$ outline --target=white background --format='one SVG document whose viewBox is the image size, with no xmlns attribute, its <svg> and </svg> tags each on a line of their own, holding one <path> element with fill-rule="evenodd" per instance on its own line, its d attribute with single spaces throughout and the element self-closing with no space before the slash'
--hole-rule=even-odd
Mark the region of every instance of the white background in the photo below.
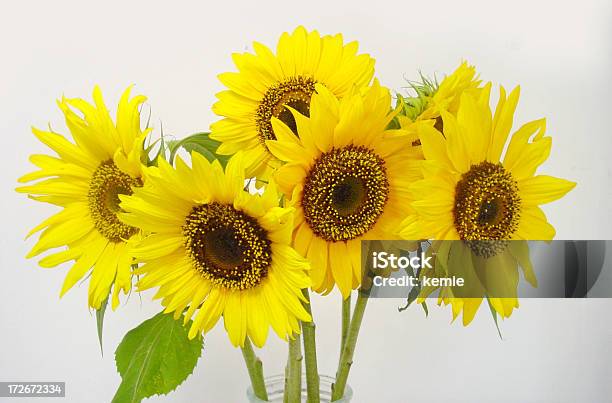
<svg viewBox="0 0 612 403">
<path fill-rule="evenodd" d="M 3 2 L 0 17 L 1 252 L 0 259 L 0 381 L 67 381 L 67 402 L 109 402 L 120 380 L 115 370 L 112 353 L 126 331 L 160 310 L 150 294 L 134 295 L 126 305 L 106 317 L 105 329 L 106 356 L 100 357 L 93 315 L 86 308 L 86 286 L 77 287 L 60 301 L 58 295 L 67 267 L 44 271 L 23 258 L 34 242 L 22 240 L 27 231 L 55 210 L 13 192 L 17 177 L 31 170 L 27 155 L 47 151 L 30 132 L 29 125 L 65 130 L 55 100 L 63 94 L 90 99 L 93 84 L 101 84 L 108 104 L 114 106 L 127 84 L 149 97 L 155 129 L 180 137 L 206 128 L 215 118 L 209 109 L 221 87 L 215 75 L 233 69 L 230 52 L 248 50 L 253 39 L 274 46 L 280 33 L 301 24 L 324 33 L 343 32 L 347 39 L 360 41 L 361 49 L 377 58 L 376 71 L 384 84 L 396 90 L 405 85 L 403 77 L 416 77 L 418 70 L 441 77 L 464 58 L 477 65 L 483 79 L 523 88 L 516 123 L 547 116 L 554 152 L 540 171 L 578 181 L 578 187 L 564 199 L 545 208 L 561 239 L 611 239 L 610 188 L 610 92 L 612 7 L 607 1 L 515 1 L 496 4 L 490 1 L 418 2 L 403 1 L 363 2 L 306 1 L 277 3 L 258 1 L 170 2 L 62 2 Z M 418 306 L 399 314 L 396 309 L 403 301 L 375 300 L 368 307 L 349 384 L 355 389 L 354 402 L 612 402 L 611 300 L 525 300 L 512 318 L 501 324 L 504 340 L 500 340 L 488 312 L 483 309 L 469 328 L 450 322 L 451 310 L 431 306 L 429 319 Z M 194 374 L 170 396 L 149 399 L 156 402 L 244 402 L 247 377 L 239 350 L 230 347 L 221 325 L 206 337 L 204 354 Z M 337 360 L 339 294 L 313 300 L 318 329 L 321 372 L 333 374 Z M 282 372 L 285 344 L 273 338 L 261 353 L 268 375 Z"/>
</svg>

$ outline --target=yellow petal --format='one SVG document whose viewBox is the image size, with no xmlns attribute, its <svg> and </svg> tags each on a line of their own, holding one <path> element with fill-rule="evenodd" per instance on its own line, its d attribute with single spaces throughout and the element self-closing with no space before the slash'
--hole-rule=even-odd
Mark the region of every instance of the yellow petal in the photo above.
<svg viewBox="0 0 612 403">
<path fill-rule="evenodd" d="M 70 260 L 74 260 L 78 258 L 83 254 L 82 250 L 75 248 L 71 248 L 60 252 L 49 255 L 39 261 L 39 266 L 46 268 L 50 268 L 66 262 Z"/>
<path fill-rule="evenodd" d="M 504 87 L 500 87 L 500 95 L 493 122 L 493 133 L 490 146 L 487 155 L 487 160 L 494 163 L 499 162 L 510 131 L 512 127 L 514 114 L 517 106 L 520 94 L 520 88 L 518 85 L 510 94 L 507 100 Z"/>
<path fill-rule="evenodd" d="M 529 240 L 552 240 L 554 237 L 556 232 L 553 226 L 547 222 L 546 217 L 542 210 L 538 207 L 531 207 L 522 209 L 519 224 L 516 234 L 518 239 Z"/>
<path fill-rule="evenodd" d="M 312 282 L 312 288 L 318 292 L 330 291 L 321 288 L 324 283 L 325 278 L 328 267 L 328 247 L 326 241 L 316 236 L 313 236 L 310 246 L 307 253 L 308 260 L 311 262 L 311 267 L 310 274 Z"/>
<path fill-rule="evenodd" d="M 329 263 L 336 283 L 344 299 L 346 299 L 350 293 L 352 288 L 352 278 L 353 274 L 351 262 L 347 257 L 347 250 L 345 242 L 333 242 L 329 244 Z"/>
<path fill-rule="evenodd" d="M 521 196 L 521 202 L 526 206 L 533 206 L 548 203 L 561 198 L 576 186 L 576 183 L 563 179 L 545 175 L 540 175 L 525 179 L 519 183 L 519 187 Z"/>
<path fill-rule="evenodd" d="M 107 239 L 100 238 L 95 242 L 91 243 L 89 248 L 85 249 L 83 254 L 75 263 L 71 268 L 66 276 L 60 293 L 60 297 L 64 295 L 78 281 L 88 272 L 100 257 L 108 243 Z"/>
<path fill-rule="evenodd" d="M 522 268 L 525 278 L 533 287 L 537 287 L 537 279 L 534 272 L 529 252 L 529 247 L 526 241 L 511 241 L 509 247 L 510 252 L 518 262 Z"/>
<path fill-rule="evenodd" d="M 244 340 L 246 336 L 247 325 L 246 306 L 242 301 L 242 293 L 238 292 L 231 292 L 227 297 L 223 313 L 225 327 L 231 342 L 235 347 L 244 345 Z"/>
</svg>

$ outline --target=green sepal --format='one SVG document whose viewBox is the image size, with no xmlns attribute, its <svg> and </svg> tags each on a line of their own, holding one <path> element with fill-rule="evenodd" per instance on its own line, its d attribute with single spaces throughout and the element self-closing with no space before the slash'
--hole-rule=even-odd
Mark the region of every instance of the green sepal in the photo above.
<svg viewBox="0 0 612 403">
<path fill-rule="evenodd" d="M 172 391 L 184 381 L 193 371 L 201 354 L 203 343 L 201 334 L 190 340 L 187 334 L 191 321 L 184 327 L 182 317 L 175 321 L 172 314 L 166 314 L 162 312 L 147 320 L 127 333 L 117 348 L 115 355 L 116 366 L 122 381 L 111 403 L 136 403 L 149 396 L 166 394 Z"/>
<path fill-rule="evenodd" d="M 165 158 L 166 148 L 165 139 L 162 125 L 160 138 L 152 141 L 150 134 L 146 136 L 145 140 L 142 144 L 142 152 L 140 158 L 141 163 L 146 166 L 157 166 L 160 158 Z M 145 130 L 150 128 L 151 110 L 149 113 L 145 127 Z M 159 143 L 159 147 L 154 157 L 151 157 L 151 153 L 152 153 L 158 143 Z"/>
<path fill-rule="evenodd" d="M 421 286 L 417 285 L 412 287 L 408 295 L 406 305 L 397 309 L 401 312 L 407 309 L 410 305 L 416 301 L 421 292 Z M 410 274 L 415 278 L 420 278 L 422 268 L 418 268 L 415 272 L 414 268 L 410 267 L 411 272 Z M 425 312 L 426 318 L 428 315 L 428 308 L 425 300 L 420 304 Z M 417 255 L 423 252 L 422 246 L 422 242 L 419 242 L 419 245 L 417 249 Z M 401 252 L 401 256 L 402 254 L 411 252 L 406 250 Z"/>
<path fill-rule="evenodd" d="M 397 309 L 399 310 L 397 311 L 401 312 L 405 310 L 417 299 L 420 292 L 420 288 L 416 286 L 414 286 L 410 289 L 409 296 L 408 294 L 406 305 Z"/>
<path fill-rule="evenodd" d="M 410 96 L 402 96 L 400 93 L 396 94 L 397 103 L 395 107 L 401 107 L 401 114 L 408 117 L 413 121 L 417 119 L 419 115 L 423 113 L 427 107 L 431 98 L 440 86 L 435 78 L 431 79 L 419 72 L 420 77 L 420 81 L 408 81 L 408 87 L 411 92 Z"/>
<path fill-rule="evenodd" d="M 421 305 L 425 313 L 426 317 L 428 317 L 428 307 L 425 301 L 421 303 Z"/>
<path fill-rule="evenodd" d="M 498 315 L 490 301 L 488 297 L 487 298 L 487 302 L 494 321 L 495 325 L 497 329 L 498 334 L 501 340 L 503 340 L 502 333 L 501 333 L 498 321 Z"/>
<path fill-rule="evenodd" d="M 147 160 L 146 165 L 149 166 L 159 166 L 159 159 L 166 159 L 166 153 L 167 145 L 165 140 L 163 136 L 161 138 L 153 142 L 145 151 L 147 156 Z M 157 152 L 154 157 L 149 157 L 150 154 L 155 146 L 158 142 L 160 143 Z"/>
<path fill-rule="evenodd" d="M 102 356 L 103 356 L 103 325 L 105 312 L 107 308 L 108 304 L 108 296 L 101 304 L 99 309 L 95 310 L 97 330 L 98 339 Z"/>
</svg>

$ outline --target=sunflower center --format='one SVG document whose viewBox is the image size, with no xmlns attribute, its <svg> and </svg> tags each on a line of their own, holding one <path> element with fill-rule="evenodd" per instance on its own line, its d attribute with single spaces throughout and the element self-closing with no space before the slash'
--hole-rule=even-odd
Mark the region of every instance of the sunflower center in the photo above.
<svg viewBox="0 0 612 403">
<path fill-rule="evenodd" d="M 120 194 L 128 195 L 132 195 L 132 187 L 139 187 L 143 185 L 140 179 L 134 178 L 118 169 L 111 159 L 102 163 L 94 172 L 90 181 L 88 196 L 88 203 L 91 217 L 98 232 L 112 242 L 120 242 L 129 238 L 137 232 L 137 228 L 132 227 L 121 222 L 117 217 L 117 213 L 121 212 L 119 196 Z"/>
<path fill-rule="evenodd" d="M 344 241 L 353 239 L 364 234 L 372 228 L 382 213 L 389 195 L 389 187 L 384 160 L 367 148 L 350 145 L 346 147 L 332 150 L 323 154 L 315 161 L 306 178 L 302 198 L 302 205 L 305 219 L 314 233 L 327 241 Z"/>
<path fill-rule="evenodd" d="M 462 176 L 461 180 L 457 183 L 455 191 L 455 204 L 453 212 L 455 226 L 461 238 L 466 241 L 485 240 L 510 240 L 519 225 L 521 200 L 519 195 L 517 183 L 509 172 L 505 170 L 501 164 L 496 164 L 485 161 L 477 165 L 473 165 L 469 171 Z"/>
<path fill-rule="evenodd" d="M 258 224 L 257 220 L 235 209 L 230 205 L 217 202 L 195 206 L 186 219 L 183 229 L 187 253 L 192 259 L 195 267 L 201 275 L 216 285 L 231 289 L 243 290 L 254 287 L 260 283 L 267 275 L 268 269 L 271 263 L 271 243 L 267 236 L 267 232 Z"/>
<path fill-rule="evenodd" d="M 289 78 L 282 82 L 276 84 L 268 89 L 260 103 L 256 115 L 256 122 L 261 141 L 272 140 L 276 140 L 273 130 L 271 122 L 272 117 L 276 117 L 284 123 L 297 135 L 297 125 L 292 113 L 287 107 L 288 106 L 296 110 L 305 116 L 309 116 L 310 108 L 310 101 L 315 89 L 315 82 L 312 78 L 306 77 L 298 76 Z"/>
<path fill-rule="evenodd" d="M 332 192 L 332 207 L 342 216 L 348 216 L 357 212 L 363 205 L 366 195 L 363 181 L 359 178 L 349 176 L 335 186 Z"/>
<path fill-rule="evenodd" d="M 243 252 L 235 233 L 232 229 L 226 228 L 220 228 L 203 235 L 203 251 L 204 258 L 210 262 L 215 266 L 223 270 L 230 270 L 242 264 L 244 260 Z"/>
</svg>

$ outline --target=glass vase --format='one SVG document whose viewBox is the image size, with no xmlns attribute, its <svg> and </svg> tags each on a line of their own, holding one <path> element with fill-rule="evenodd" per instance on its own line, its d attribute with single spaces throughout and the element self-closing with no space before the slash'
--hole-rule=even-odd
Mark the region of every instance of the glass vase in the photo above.
<svg viewBox="0 0 612 403">
<path fill-rule="evenodd" d="M 265 378 L 265 384 L 268 395 L 268 402 L 278 403 L 282 403 L 283 399 L 285 383 L 285 379 L 284 375 L 277 375 Z M 320 403 L 328 403 L 332 402 L 331 397 L 331 389 L 332 385 L 335 381 L 335 378 L 324 375 L 320 375 L 320 384 L 319 388 L 320 392 Z M 350 386 L 346 385 L 344 396 L 340 399 L 335 401 L 334 403 L 349 403 L 352 397 L 353 392 Z M 264 403 L 267 402 L 256 397 L 251 386 L 249 386 L 247 390 L 248 403 Z M 306 380 L 303 376 L 302 383 L 301 402 L 306 403 L 307 399 Z"/>
</svg>

